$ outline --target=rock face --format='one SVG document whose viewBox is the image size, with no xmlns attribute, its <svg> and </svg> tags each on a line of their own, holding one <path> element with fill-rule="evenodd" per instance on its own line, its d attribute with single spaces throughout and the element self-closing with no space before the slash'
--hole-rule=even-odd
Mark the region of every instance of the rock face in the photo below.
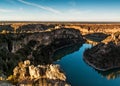
<svg viewBox="0 0 120 86">
<path fill-rule="evenodd" d="M 120 44 L 120 32 L 115 32 L 117 33 L 114 33 L 109 36 L 104 40 L 102 41 L 106 44 L 109 43 L 111 41 L 117 44 L 117 45 Z"/>
<path fill-rule="evenodd" d="M 29 60 L 25 60 L 27 61 L 21 62 L 19 63 L 18 66 L 15 67 L 13 71 L 13 75 L 11 79 L 11 77 L 8 78 L 8 80 L 12 80 L 12 82 L 15 82 L 21 86 L 23 85 L 28 86 L 28 85 L 32 86 L 35 85 L 44 86 L 42 85 L 46 86 L 48 85 L 51 86 L 70 86 L 65 82 L 66 80 L 66 78 L 64 74 L 60 69 L 60 66 L 58 65 L 52 65 L 54 64 L 46 65 L 39 65 L 37 66 L 31 65 Z"/>
<path fill-rule="evenodd" d="M 65 25 L 66 28 L 72 28 L 80 30 L 82 35 L 85 35 L 86 41 L 87 39 L 90 44 L 93 42 L 95 44 L 98 44 L 98 42 L 96 43 L 96 39 L 97 41 L 103 39 L 105 40 L 100 41 L 106 44 L 111 41 L 113 41 L 117 43 L 118 43 L 118 40 L 116 40 L 120 37 L 115 35 L 119 35 L 117 34 L 120 33 L 120 24 L 111 24 L 113 23 L 109 24 L 105 23 L 107 24 L 98 24 L 92 23 L 94 24 L 90 23 L 92 24 L 78 24 L 80 23 L 77 24 Z M 107 35 L 109 37 L 105 38 L 107 37 L 102 37 L 102 35 L 97 35 L 99 34 L 95 35 L 95 33 L 102 33 Z M 92 39 L 92 41 L 90 40 L 88 39 Z M 115 38 L 118 37 L 117 39 Z M 99 36 L 101 37 L 98 37 Z"/>
<path fill-rule="evenodd" d="M 0 51 L 0 60 L 2 67 L 1 65 L 0 69 L 6 76 L 6 74 L 9 75 L 12 71 L 15 66 L 16 66 L 19 61 L 23 61 L 28 59 L 32 61 L 31 62 L 35 64 L 35 65 L 40 64 L 51 64 L 54 60 L 52 58 L 53 55 L 56 50 L 69 46 L 74 45 L 77 43 L 78 43 L 82 44 L 84 41 L 81 34 L 80 34 L 79 30 L 72 29 L 68 28 L 59 28 L 59 29 L 48 31 L 50 32 L 46 32 L 30 33 L 29 35 L 29 33 L 9 34 L 0 34 L 0 46 L 1 44 Z"/>
<path fill-rule="evenodd" d="M 80 43 L 80 44 L 84 43 L 85 40 L 83 39 L 81 34 L 80 34 L 79 30 L 77 30 L 69 28 L 63 28 L 59 29 L 48 32 L 37 33 L 25 35 L 19 44 L 13 45 L 16 47 L 13 47 L 18 49 L 14 49 L 16 54 L 19 54 L 26 58 L 27 60 L 28 58 L 33 60 L 35 64 L 45 64 L 52 63 L 53 61 L 53 59 L 51 58 L 56 50 L 69 46 Z M 20 49 L 16 46 L 20 46 L 21 45 L 22 47 Z M 23 45 L 25 46 L 22 46 Z"/>
<path fill-rule="evenodd" d="M 119 31 L 120 29 L 120 24 L 111 24 L 113 23 L 109 24 L 105 23 L 107 24 L 98 24 L 92 23 L 94 24 L 74 24 L 64 26 L 67 28 L 72 28 L 80 30 L 83 35 L 84 35 L 96 32 L 97 33 L 111 34 Z"/>
<path fill-rule="evenodd" d="M 107 44 L 101 43 L 95 46 L 90 49 L 87 49 L 84 53 L 84 60 L 90 65 L 96 69 L 103 71 L 106 71 L 111 69 L 118 68 L 120 67 L 120 53 L 119 55 L 120 51 L 120 45 L 116 45 L 115 43 L 111 42 Z"/>
<path fill-rule="evenodd" d="M 34 27 L 32 27 L 32 29 L 30 29 L 32 31 L 33 30 L 33 31 L 33 32 L 29 33 L 26 32 L 26 31 L 22 33 L 17 33 L 13 34 L 15 33 L 4 34 L 0 34 L 0 44 L 3 43 L 9 44 L 7 46 L 7 47 L 9 51 L 14 53 L 15 52 L 21 48 L 26 44 L 30 42 L 28 41 L 34 40 L 39 42 L 39 45 L 48 45 L 57 40 L 58 42 L 58 40 L 62 40 L 63 42 L 64 43 L 72 41 L 70 42 L 72 43 L 76 42 L 80 41 L 78 42 L 83 42 L 83 39 L 81 34 L 79 30 L 75 30 L 74 28 L 62 28 L 52 29 L 49 31 L 45 31 L 41 32 L 37 31 L 35 33 L 34 30 L 34 28 L 37 27 L 37 25 L 33 25 Z M 46 25 L 47 29 L 49 26 L 47 27 Z M 21 29 L 23 29 L 22 26 Z M 52 26 L 51 24 L 51 26 L 51 28 Z M 29 29 L 29 28 L 26 28 L 28 29 Z"/>
<path fill-rule="evenodd" d="M 56 41 L 58 42 L 58 45 L 61 40 L 61 43 L 65 43 L 63 45 L 70 43 L 75 43 L 79 42 L 83 43 L 84 40 L 83 39 L 81 34 L 79 30 L 76 30 L 72 28 L 61 28 L 47 32 L 36 33 L 30 34 L 21 34 L 17 36 L 21 38 L 22 35 L 22 40 L 18 41 L 20 43 L 18 44 L 19 43 L 14 43 L 13 51 L 14 50 L 13 52 L 15 52 L 19 49 L 21 48 L 19 46 L 23 47 L 21 46 L 24 45 L 28 43 L 32 40 L 34 40 L 40 43 L 37 44 L 42 45 L 48 45 Z"/>
</svg>

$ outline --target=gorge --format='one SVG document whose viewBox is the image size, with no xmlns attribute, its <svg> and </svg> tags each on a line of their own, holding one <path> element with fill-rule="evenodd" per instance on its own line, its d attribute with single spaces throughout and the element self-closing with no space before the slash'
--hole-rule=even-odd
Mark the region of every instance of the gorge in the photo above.
<svg viewBox="0 0 120 86">
<path fill-rule="evenodd" d="M 120 56 L 119 55 L 120 35 L 119 33 L 120 29 L 120 25 L 118 24 L 95 24 L 63 23 L 40 23 L 42 24 L 36 23 L 32 24 L 32 23 L 10 23 L 6 25 L 0 25 L 0 63 L 0 72 L 1 80 L 0 85 L 5 84 L 3 83 L 22 85 L 34 85 L 38 86 L 39 85 L 44 86 L 42 85 L 59 86 L 68 86 L 66 85 L 78 86 L 83 85 L 81 86 L 95 85 L 99 86 L 103 85 L 108 86 L 112 86 L 111 82 L 112 83 L 116 83 L 116 85 L 114 86 L 119 86 L 120 84 L 118 83 L 119 79 L 115 80 L 111 81 L 113 82 L 107 81 L 109 80 L 118 77 L 119 73 L 119 60 Z M 101 82 L 107 82 L 105 83 L 99 84 L 100 82 L 95 80 L 101 80 Z M 98 74 L 103 76 L 104 78 L 103 80 Z M 95 78 L 91 80 L 91 77 Z M 91 68 L 92 65 L 94 69 Z M 6 81 L 4 82 L 3 80 L 8 80 Z M 87 81 L 89 83 L 84 83 Z M 117 69 L 113 69 L 116 68 L 117 66 Z M 7 81 L 10 81 L 10 83 L 8 82 Z M 84 78 L 87 77 L 87 79 Z"/>
<path fill-rule="evenodd" d="M 71 46 L 77 44 L 81 44 L 85 42 L 85 41 L 79 31 L 80 30 L 77 30 L 69 28 L 60 28 L 60 29 L 48 31 L 48 32 L 27 33 L 20 33 L 12 34 L 14 33 L 6 34 L 1 34 L 1 63 L 1 74 L 7 75 L 9 80 L 16 84 L 20 83 L 21 81 L 25 81 L 26 79 L 26 78 L 23 77 L 28 77 L 27 80 L 32 80 L 27 82 L 34 82 L 35 85 L 40 83 L 38 82 L 33 81 L 37 79 L 39 80 L 40 78 L 44 78 L 42 79 L 52 86 L 56 84 L 58 86 L 64 84 L 66 79 L 64 74 L 61 73 L 63 77 L 62 79 L 60 78 L 59 80 L 60 74 L 59 67 L 56 65 L 51 65 L 54 61 L 52 58 L 52 57 L 56 51 L 65 47 Z M 20 65 L 18 69 L 17 67 L 14 69 L 14 68 L 19 62 L 28 60 L 34 65 L 40 65 L 45 69 L 42 69 L 37 73 L 37 77 L 32 78 L 34 79 L 28 78 L 35 74 L 29 75 L 31 73 L 32 69 L 31 70 L 29 66 L 22 67 L 22 69 Z M 17 74 L 13 74 L 10 79 L 10 77 L 9 75 L 12 73 L 13 69 L 15 70 L 18 70 Z M 42 73 L 43 76 L 38 76 L 39 72 L 40 72 L 43 71 L 43 75 Z M 51 71 L 52 72 L 48 71 L 48 74 L 46 69 L 50 69 L 51 69 Z M 29 68 L 29 72 L 26 73 L 25 70 L 26 72 Z M 50 75 L 49 72 L 51 73 L 53 73 L 53 75 Z M 35 69 L 39 70 L 36 66 Z M 46 70 L 46 74 L 45 73 L 44 75 L 45 71 Z M 45 77 L 46 76 L 46 79 L 44 79 Z M 52 71 L 52 70 L 56 70 L 54 71 Z M 34 73 L 36 73 L 35 71 Z M 49 73 L 49 77 L 48 75 Z M 49 79 L 50 77 L 50 81 Z M 55 78 L 55 82 L 54 80 Z M 40 84 L 42 84 L 41 82 Z M 45 84 L 44 82 L 43 84 Z M 23 70 L 25 71 L 22 71 Z M 56 75 L 55 73 L 56 72 Z M 20 78 L 21 77 L 23 78 Z M 32 85 L 33 83 L 31 84 Z"/>
</svg>

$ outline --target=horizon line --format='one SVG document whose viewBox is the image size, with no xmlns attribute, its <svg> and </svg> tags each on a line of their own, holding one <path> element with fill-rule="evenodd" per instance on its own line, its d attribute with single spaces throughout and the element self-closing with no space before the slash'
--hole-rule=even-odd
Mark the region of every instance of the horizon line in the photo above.
<svg viewBox="0 0 120 86">
<path fill-rule="evenodd" d="M 24 20 L 3 20 L 1 21 L 0 22 L 1 23 L 25 23 L 23 22 L 28 23 L 81 23 L 86 24 L 84 23 L 89 24 L 95 24 L 93 23 L 102 24 L 107 24 L 116 23 L 114 24 L 119 23 L 120 23 L 120 21 L 38 21 L 26 20 L 22 21 Z"/>
<path fill-rule="evenodd" d="M 119 21 L 115 20 L 117 21 L 111 20 L 107 21 L 103 20 L 104 21 L 100 20 L 102 21 L 92 20 L 94 21 L 86 20 L 76 21 L 78 20 L 74 21 L 76 20 L 62 20 L 64 21 L 60 20 L 61 21 L 57 20 L 43 20 L 45 21 L 41 20 L 0 20 L 0 22 L 5 22 L 3 21 L 10 22 L 120 22 L 120 19 Z"/>
</svg>

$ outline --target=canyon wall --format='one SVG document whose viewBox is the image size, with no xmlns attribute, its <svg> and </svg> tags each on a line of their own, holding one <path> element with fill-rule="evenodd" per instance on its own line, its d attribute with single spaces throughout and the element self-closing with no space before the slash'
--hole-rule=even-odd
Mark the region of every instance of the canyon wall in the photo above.
<svg viewBox="0 0 120 86">
<path fill-rule="evenodd" d="M 5 43 L 7 45 L 3 45 L 6 47 L 1 47 L 0 52 L 1 58 L 0 57 L 1 64 L 0 71 L 1 69 L 1 74 L 8 76 L 12 73 L 12 71 L 17 64 L 21 61 L 24 61 L 29 59 L 34 66 L 39 65 L 37 64 L 44 66 L 46 70 L 47 69 L 53 70 L 52 69 L 57 66 L 52 65 L 54 66 L 53 67 L 49 65 L 51 64 L 55 61 L 52 57 L 56 51 L 57 50 L 77 44 L 78 44 L 82 45 L 85 41 L 82 36 L 79 30 L 77 30 L 70 28 L 59 28 L 61 29 L 57 29 L 46 32 L 30 33 L 26 33 L 4 34 L 0 34 L 3 36 L 1 40 L 1 46 Z M 65 77 L 63 81 L 63 78 L 61 82 L 58 77 L 53 72 L 47 71 L 46 76 L 48 78 L 42 79 L 39 81 L 43 80 L 47 83 L 51 83 L 50 82 L 55 85 L 56 83 L 57 85 L 59 80 L 59 84 L 61 84 L 61 85 L 65 83 Z M 54 76 L 50 76 L 51 73 L 53 73 Z M 28 74 L 33 70 L 30 70 L 27 74 Z M 22 70 L 25 68 L 21 69 L 19 67 L 18 69 Z M 55 77 L 51 79 L 50 78 L 50 77 Z M 56 78 L 56 80 L 53 79 Z M 74 51 L 69 51 L 72 52 Z M 50 66 L 45 66 L 48 65 Z M 32 65 L 31 68 L 33 67 Z M 27 70 L 29 67 L 26 69 Z M 64 76 L 63 73 L 62 75 Z M 12 49 L 11 47 L 12 45 Z M 21 71 L 20 73 L 22 73 Z"/>
<path fill-rule="evenodd" d="M 53 30 L 48 32 L 34 33 L 30 34 L 32 33 L 28 34 L 18 34 L 17 36 L 19 40 L 20 37 L 20 40 L 16 41 L 13 42 L 13 48 L 12 52 L 14 52 L 18 50 L 20 48 L 22 48 L 22 45 L 25 45 L 29 43 L 29 41 L 33 40 L 37 42 L 38 45 L 36 45 L 36 47 L 37 49 L 37 46 L 41 45 L 48 45 L 52 43 L 57 44 L 55 43 L 60 44 L 59 42 L 61 42 L 61 46 L 69 44 L 73 44 L 79 42 L 83 43 L 84 41 L 81 34 L 79 30 L 76 30 L 72 28 L 61 28 L 59 29 Z"/>
<path fill-rule="evenodd" d="M 95 33 L 100 32 L 98 33 L 102 32 L 101 33 L 109 34 L 114 33 L 120 31 L 120 24 L 79 24 L 77 25 L 67 25 L 64 27 L 68 28 L 72 28 L 79 29 L 83 35 L 91 33 Z"/>
</svg>

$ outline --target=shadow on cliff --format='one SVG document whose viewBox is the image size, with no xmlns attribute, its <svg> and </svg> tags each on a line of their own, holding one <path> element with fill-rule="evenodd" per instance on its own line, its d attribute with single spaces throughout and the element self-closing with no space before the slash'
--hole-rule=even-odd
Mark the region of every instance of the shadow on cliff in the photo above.
<svg viewBox="0 0 120 86">
<path fill-rule="evenodd" d="M 81 43 L 77 43 L 73 44 L 75 43 L 70 43 L 69 41 L 64 44 L 64 43 L 61 42 L 65 41 L 63 42 L 67 41 L 67 39 L 63 39 L 61 40 L 57 41 L 59 40 L 53 42 L 53 43 L 50 44 L 45 46 L 46 45 L 39 46 L 36 50 L 32 52 L 32 57 L 33 55 L 35 64 L 50 64 L 57 60 L 61 59 L 62 57 L 66 55 L 74 52 L 80 49 L 78 48 L 83 45 Z M 39 57 L 41 58 L 38 58 Z"/>
<path fill-rule="evenodd" d="M 54 61 L 60 60 L 61 58 L 67 55 L 75 52 L 79 50 L 79 48 L 83 45 L 81 44 L 76 44 L 69 47 L 66 47 L 58 50 L 54 53 L 53 57 L 52 57 Z"/>
</svg>

